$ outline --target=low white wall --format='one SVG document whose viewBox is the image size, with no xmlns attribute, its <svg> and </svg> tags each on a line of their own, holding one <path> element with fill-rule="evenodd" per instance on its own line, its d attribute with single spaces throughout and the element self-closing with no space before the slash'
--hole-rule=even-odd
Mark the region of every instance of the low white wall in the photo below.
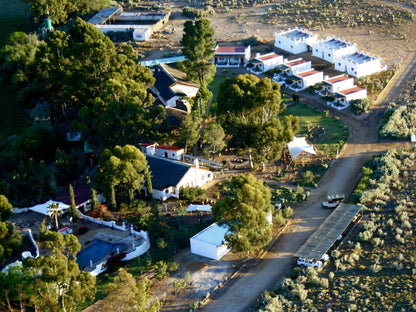
<svg viewBox="0 0 416 312">
<path fill-rule="evenodd" d="M 25 232 L 28 236 L 30 240 L 34 246 L 36 250 L 36 254 L 35 258 L 38 258 L 40 254 L 38 245 L 35 243 L 37 242 L 35 242 L 30 229 L 27 229 Z"/>
<path fill-rule="evenodd" d="M 112 228 L 122 231 L 124 231 L 128 230 L 124 223 L 121 226 L 117 225 L 115 221 L 106 221 L 93 218 L 85 215 L 78 211 L 80 219 L 81 218 L 87 220 L 91 222 L 99 224 Z"/>
</svg>

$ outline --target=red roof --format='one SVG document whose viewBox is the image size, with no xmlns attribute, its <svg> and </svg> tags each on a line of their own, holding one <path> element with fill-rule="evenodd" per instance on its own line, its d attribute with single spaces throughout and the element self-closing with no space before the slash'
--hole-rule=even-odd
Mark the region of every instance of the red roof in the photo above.
<svg viewBox="0 0 416 312">
<path fill-rule="evenodd" d="M 347 80 L 351 78 L 344 76 L 337 76 L 339 77 L 335 77 L 327 79 L 326 82 L 333 83 L 334 83 Z"/>
<path fill-rule="evenodd" d="M 266 54 L 255 58 L 258 60 L 262 60 L 262 61 L 278 57 L 281 57 L 275 53 L 269 53 L 271 54 Z"/>
<path fill-rule="evenodd" d="M 307 61 L 303 59 L 299 59 L 301 60 L 296 60 L 289 62 L 285 63 L 285 65 L 289 66 L 293 66 L 298 65 L 304 63 L 308 62 Z"/>
<path fill-rule="evenodd" d="M 294 75 L 301 77 L 305 77 L 319 73 L 319 71 L 313 70 L 308 70 L 310 71 L 301 72 Z"/>
<path fill-rule="evenodd" d="M 90 200 L 89 187 L 87 184 L 83 184 L 85 185 L 81 185 L 74 188 L 74 197 L 76 206 L 78 206 L 87 201 Z M 69 189 L 66 193 L 55 199 L 57 201 L 70 205 L 70 202 Z"/>
<path fill-rule="evenodd" d="M 235 46 L 231 46 L 233 47 L 217 47 L 215 53 L 245 53 L 247 47 Z"/>
<path fill-rule="evenodd" d="M 179 151 L 183 149 L 184 148 L 174 146 L 164 145 L 159 145 L 155 148 L 160 149 L 162 149 L 174 151 Z"/>
<path fill-rule="evenodd" d="M 150 146 L 156 144 L 154 143 L 139 143 L 139 145 L 145 147 Z"/>
<path fill-rule="evenodd" d="M 349 89 L 339 91 L 339 93 L 344 94 L 342 95 L 347 95 L 349 94 L 358 92 L 363 90 L 363 89 L 358 87 L 354 87 Z"/>
</svg>

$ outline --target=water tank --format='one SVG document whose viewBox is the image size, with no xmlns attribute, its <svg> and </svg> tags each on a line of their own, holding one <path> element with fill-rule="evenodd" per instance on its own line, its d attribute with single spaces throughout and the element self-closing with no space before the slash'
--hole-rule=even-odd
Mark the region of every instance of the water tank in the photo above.
<svg viewBox="0 0 416 312">
<path fill-rule="evenodd" d="M 52 22 L 50 18 L 45 18 L 44 23 L 45 28 L 47 29 L 51 29 L 52 27 Z"/>
</svg>

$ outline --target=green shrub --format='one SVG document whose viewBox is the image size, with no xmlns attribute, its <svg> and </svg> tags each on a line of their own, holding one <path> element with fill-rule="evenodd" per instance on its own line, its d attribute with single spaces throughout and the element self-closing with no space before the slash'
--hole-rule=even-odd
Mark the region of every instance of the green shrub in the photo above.
<svg viewBox="0 0 416 312">
<path fill-rule="evenodd" d="M 350 101 L 350 108 L 352 112 L 356 115 L 360 115 L 368 111 L 370 107 L 370 100 L 367 98 L 363 98 L 365 99 L 358 99 Z"/>
<path fill-rule="evenodd" d="M 186 187 L 182 189 L 181 188 L 179 196 L 181 200 L 183 200 L 187 202 L 200 202 L 206 199 L 206 190 L 199 187 Z"/>
</svg>

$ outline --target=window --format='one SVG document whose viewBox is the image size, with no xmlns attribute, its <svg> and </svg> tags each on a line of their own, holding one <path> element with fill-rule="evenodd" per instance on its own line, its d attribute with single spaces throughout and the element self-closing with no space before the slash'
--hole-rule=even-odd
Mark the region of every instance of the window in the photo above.
<svg viewBox="0 0 416 312">
<path fill-rule="evenodd" d="M 289 46 L 292 48 L 293 48 L 293 45 Z"/>
<path fill-rule="evenodd" d="M 354 71 L 354 68 L 352 66 L 351 71 L 355 72 Z"/>
<path fill-rule="evenodd" d="M 318 52 L 318 49 L 314 50 L 317 52 Z"/>
<path fill-rule="evenodd" d="M 328 53 L 328 57 L 331 57 L 331 55 L 332 54 Z"/>
<path fill-rule="evenodd" d="M 338 66 L 341 66 L 341 63 L 338 63 Z"/>
<path fill-rule="evenodd" d="M 279 39 L 278 43 L 281 44 L 281 41 Z"/>
<path fill-rule="evenodd" d="M 165 193 L 168 194 L 169 192 L 169 190 L 167 189 L 165 189 Z"/>
</svg>

